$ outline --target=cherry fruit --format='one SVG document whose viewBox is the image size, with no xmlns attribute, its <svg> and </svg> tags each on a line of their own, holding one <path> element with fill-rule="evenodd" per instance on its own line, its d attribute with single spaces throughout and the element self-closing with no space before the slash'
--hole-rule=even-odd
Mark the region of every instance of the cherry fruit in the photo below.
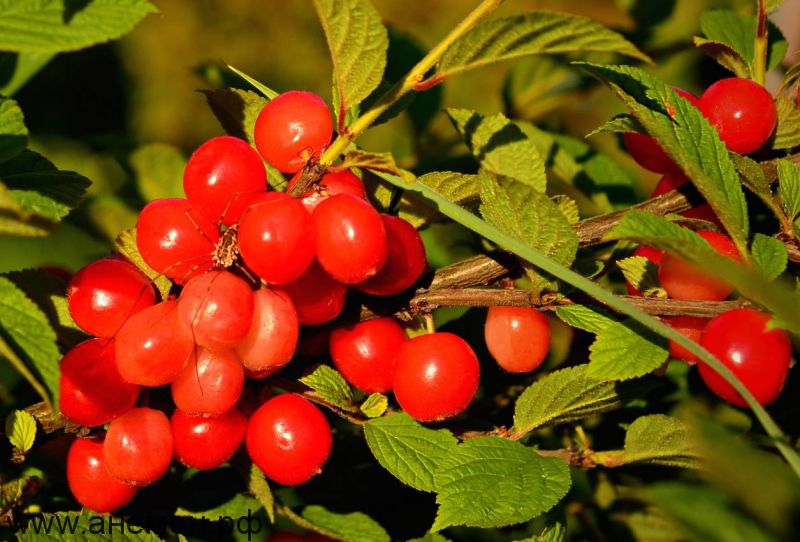
<svg viewBox="0 0 800 542">
<path fill-rule="evenodd" d="M 672 328 L 686 336 L 694 342 L 699 343 L 703 331 L 709 320 L 708 318 L 680 315 L 678 316 L 669 316 L 663 317 L 663 321 Z M 674 358 L 688 362 L 693 364 L 697 362 L 697 357 L 685 348 L 674 341 L 670 340 L 669 347 L 669 355 Z"/>
<path fill-rule="evenodd" d="M 548 354 L 551 335 L 550 323 L 543 313 L 533 308 L 525 307 L 514 307 L 496 306 L 489 308 L 484 329 L 485 340 L 489 351 L 500 366 L 507 371 L 515 373 L 522 373 L 534 370 L 544 361 Z"/>
<path fill-rule="evenodd" d="M 109 513 L 129 503 L 137 492 L 136 488 L 111 476 L 107 471 L 103 454 L 103 441 L 91 438 L 76 438 L 71 445 L 67 457 L 67 480 L 70 490 L 77 501 L 83 506 L 99 514 Z"/>
<path fill-rule="evenodd" d="M 665 253 L 660 264 L 659 275 L 659 281 L 671 298 L 689 300 L 722 301 L 735 289 L 730 284 L 719 278 L 709 275 L 692 264 L 674 255 Z M 730 238 L 723 234 L 710 231 L 699 231 L 698 234 L 709 243 L 714 250 L 721 255 L 738 262 L 740 258 L 737 248 Z"/>
<path fill-rule="evenodd" d="M 174 452 L 172 432 L 169 421 L 163 412 L 149 408 L 134 408 L 112 421 L 109 426 L 103 447 L 103 457 L 109 474 L 115 478 L 134 486 L 144 486 L 154 483 L 168 470 Z"/>
<path fill-rule="evenodd" d="M 246 370 L 258 373 L 277 371 L 288 363 L 294 354 L 299 336 L 299 325 L 297 312 L 291 300 L 287 294 L 267 288 L 262 288 L 253 294 L 254 308 L 251 326 L 244 338 L 240 341 L 235 350 Z"/>
<path fill-rule="evenodd" d="M 361 179 L 349 170 L 344 170 L 336 172 L 330 172 L 323 175 L 317 185 L 309 190 L 301 197 L 301 201 L 307 210 L 311 212 L 325 199 L 330 196 L 341 194 L 346 194 L 366 200 L 367 196 L 365 187 Z M 288 183 L 287 190 L 291 190 L 299 178 L 300 173 L 297 173 Z"/>
<path fill-rule="evenodd" d="M 238 410 L 234 408 L 216 417 L 211 418 L 191 416 L 177 409 L 173 414 L 170 421 L 174 440 L 175 456 L 183 465 L 200 470 L 208 470 L 216 468 L 228 461 L 238 449 L 243 441 L 247 425 L 247 418 Z"/>
<path fill-rule="evenodd" d="M 651 196 L 656 197 L 677 189 L 689 183 L 689 178 L 683 174 L 678 172 L 672 172 L 664 175 L 655 187 Z M 681 216 L 691 219 L 705 220 L 721 226 L 721 224 L 718 218 L 708 203 L 704 203 L 681 214 Z"/>
<path fill-rule="evenodd" d="M 410 223 L 399 217 L 383 214 L 381 216 L 385 228 L 387 241 L 387 257 L 386 262 L 380 271 L 374 276 L 355 286 L 360 290 L 368 294 L 380 296 L 391 295 L 404 291 L 414 284 L 424 271 L 427 264 L 425 248 L 419 233 Z"/>
<path fill-rule="evenodd" d="M 244 383 L 244 369 L 240 360 L 232 350 L 216 351 L 201 347 L 197 352 L 194 360 L 189 362 L 171 383 L 172 398 L 178 409 L 190 415 L 207 416 L 218 416 L 232 408 L 240 397 Z"/>
<path fill-rule="evenodd" d="M 344 306 L 348 286 L 334 279 L 314 261 L 309 267 L 304 274 L 295 281 L 277 288 L 290 297 L 297 311 L 299 322 L 304 325 L 318 325 L 330 321 L 340 314 Z"/>
</svg>

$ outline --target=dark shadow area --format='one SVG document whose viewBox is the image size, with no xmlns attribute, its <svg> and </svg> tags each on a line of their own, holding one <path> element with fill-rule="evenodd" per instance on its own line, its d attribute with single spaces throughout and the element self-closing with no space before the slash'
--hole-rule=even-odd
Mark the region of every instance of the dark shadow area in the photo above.
<svg viewBox="0 0 800 542">
<path fill-rule="evenodd" d="M 92 3 L 92 0 L 64 0 L 64 10 L 62 19 L 65 24 L 69 24 L 75 16 Z"/>
</svg>

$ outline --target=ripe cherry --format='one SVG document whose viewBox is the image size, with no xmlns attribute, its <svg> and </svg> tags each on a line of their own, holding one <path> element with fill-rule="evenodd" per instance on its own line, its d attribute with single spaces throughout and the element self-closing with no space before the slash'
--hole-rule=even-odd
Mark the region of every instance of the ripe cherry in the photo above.
<svg viewBox="0 0 800 542">
<path fill-rule="evenodd" d="M 307 210 L 311 212 L 327 197 L 340 194 L 346 194 L 366 200 L 367 196 L 365 187 L 361 179 L 349 170 L 344 170 L 336 172 L 330 172 L 323 175 L 318 184 L 301 196 L 301 201 Z M 299 178 L 300 174 L 299 172 L 288 183 L 287 190 L 291 190 Z"/>
<path fill-rule="evenodd" d="M 297 311 L 299 322 L 304 325 L 318 325 L 329 321 L 339 315 L 344 307 L 348 286 L 334 279 L 320 267 L 315 260 L 302 276 L 290 283 L 277 288 L 290 297 Z"/>
<path fill-rule="evenodd" d="M 374 276 L 356 286 L 359 290 L 369 294 L 382 296 L 396 294 L 405 290 L 414 284 L 424 271 L 427 264 L 425 248 L 418 232 L 411 224 L 399 217 L 383 214 L 381 216 L 386 231 L 387 243 L 387 259 L 382 269 Z"/>
<path fill-rule="evenodd" d="M 694 342 L 699 343 L 703 331 L 709 320 L 708 318 L 681 315 L 677 316 L 667 316 L 662 318 L 664 322 L 687 337 Z M 674 341 L 670 340 L 669 347 L 669 355 L 673 358 L 685 361 L 692 364 L 696 363 L 697 357 L 685 348 Z"/>
<path fill-rule="evenodd" d="M 145 386 L 159 386 L 167 384 L 172 381 L 193 354 L 195 347 L 190 331 L 179 323 L 177 305 L 175 301 L 164 301 L 141 311 L 128 320 L 117 335 L 115 348 L 117 367 L 123 379 L 128 382 Z"/>
<path fill-rule="evenodd" d="M 664 175 L 653 190 L 652 197 L 656 197 L 677 189 L 689 182 L 689 178 L 679 172 L 672 172 Z M 681 214 L 681 215 L 690 219 L 695 219 L 708 221 L 718 225 L 722 225 L 708 203 L 704 203 Z"/>
<path fill-rule="evenodd" d="M 189 203 L 207 219 L 213 223 L 233 224 L 223 219 L 223 215 L 230 207 L 235 197 L 240 194 L 266 190 L 267 184 L 266 170 L 260 156 L 246 141 L 230 136 L 213 137 L 201 145 L 188 160 L 183 177 L 183 188 Z"/>
<path fill-rule="evenodd" d="M 529 372 L 537 368 L 546 358 L 549 350 L 551 333 L 550 324 L 546 316 L 541 312 L 533 308 L 525 307 L 514 307 L 497 306 L 489 308 L 484 329 L 485 340 L 489 351 L 500 366 L 507 371 L 517 373 Z"/>
<path fill-rule="evenodd" d="M 714 276 L 709 275 L 692 264 L 672 254 L 665 253 L 660 264 L 659 275 L 659 281 L 671 298 L 689 300 L 721 301 L 727 297 L 734 289 L 729 283 Z M 720 233 L 709 231 L 696 232 L 709 243 L 716 252 L 723 256 L 736 261 L 740 261 L 740 257 L 736 247 L 729 237 Z"/>
<path fill-rule="evenodd" d="M 189 415 L 206 416 L 218 416 L 232 408 L 240 397 L 244 383 L 244 369 L 238 356 L 231 350 L 217 351 L 204 348 L 199 348 L 194 360 L 190 361 L 171 383 L 172 398 L 178 409 Z"/>
<path fill-rule="evenodd" d="M 141 310 L 155 303 L 155 292 L 148 278 L 131 263 L 119 258 L 103 258 L 87 265 L 77 272 L 70 281 L 67 290 L 67 297 L 69 312 L 76 324 L 87 333 L 99 337 L 112 337 L 129 317 Z"/>
<path fill-rule="evenodd" d="M 83 506 L 99 514 L 109 513 L 129 503 L 137 492 L 136 488 L 111 476 L 107 471 L 103 454 L 103 441 L 92 438 L 76 438 L 69 449 L 67 457 L 67 479 L 70 490 L 77 501 Z"/>
<path fill-rule="evenodd" d="M 788 373 L 791 359 L 791 344 L 788 334 L 782 329 L 767 330 L 770 315 L 751 309 L 744 308 L 729 311 L 712 319 L 705 328 L 701 337 L 701 345 L 722 362 L 741 382 L 753 395 L 760 404 L 767 405 L 776 399 L 782 390 Z M 711 368 L 701 361 L 698 365 L 701 377 L 711 390 L 726 401 L 736 406 L 747 407 L 746 403 L 739 393 Z"/>
<path fill-rule="evenodd" d="M 109 474 L 119 480 L 135 486 L 144 486 L 154 483 L 167 471 L 173 456 L 173 440 L 170 422 L 163 412 L 149 408 L 134 408 L 112 421 L 109 426 L 103 447 L 103 457 Z"/>
<path fill-rule="evenodd" d="M 651 171 L 659 173 L 668 173 L 679 168 L 672 159 L 662 148 L 654 138 L 648 135 L 631 132 L 623 133 L 623 139 L 626 149 L 634 160 L 642 167 Z M 691 93 L 673 86 L 673 90 L 688 100 L 692 105 L 697 106 L 697 99 Z"/>
<path fill-rule="evenodd" d="M 215 246 L 219 239 L 219 230 L 214 224 L 204 217 L 184 199 L 173 198 L 154 200 L 147 204 L 140 213 L 136 224 L 137 246 L 144 261 L 157 272 L 166 276 L 181 284 L 211 267 Z"/>
<path fill-rule="evenodd" d="M 294 354 L 298 342 L 299 326 L 297 312 L 288 294 L 263 287 L 254 294 L 254 310 L 250 329 L 235 350 L 246 370 L 258 373 L 262 373 L 266 371 L 275 372 L 287 364 Z"/>
<path fill-rule="evenodd" d="M 408 339 L 402 327 L 392 318 L 376 318 L 336 329 L 330 334 L 330 352 L 333 363 L 350 384 L 367 393 L 383 393 L 391 391 L 397 352 Z"/>
<path fill-rule="evenodd" d="M 123 381 L 115 360 L 115 344 L 113 339 L 90 339 L 77 345 L 67 352 L 60 364 L 60 389 L 59 408 L 62 414 L 72 422 L 88 427 L 104 425 L 133 407 L 139 397 L 140 387 Z"/>
<path fill-rule="evenodd" d="M 195 343 L 201 346 L 214 349 L 227 349 L 235 347 L 247 334 L 252 320 L 254 307 L 253 292 L 247 282 L 230 272 L 221 270 L 207 272 L 193 279 L 183 288 L 178 303 L 178 314 L 180 322 L 191 334 Z"/>
<path fill-rule="evenodd" d="M 387 261 L 387 241 L 385 227 L 380 215 L 367 201 L 347 195 L 337 195 L 328 198 L 319 204 L 312 215 L 316 236 L 316 254 L 318 262 L 334 279 L 346 284 L 356 284 L 376 275 Z"/>
<path fill-rule="evenodd" d="M 718 81 L 707 88 L 699 100 L 698 108 L 714 127 L 716 127 L 722 140 L 730 150 L 742 154 L 748 154 L 758 149 L 768 140 L 775 128 L 777 121 L 777 112 L 773 98 L 765 88 L 752 80 L 741 78 L 727 78 Z"/>
<path fill-rule="evenodd" d="M 271 192 L 261 198 L 245 212 L 240 221 L 238 231 L 239 250 L 247 266 L 260 277 L 269 283 L 276 284 L 286 284 L 298 279 L 308 268 L 314 258 L 314 230 L 311 218 L 299 200 L 280 192 Z"/>
<path fill-rule="evenodd" d="M 263 158 L 274 167 L 285 173 L 296 173 L 313 157 L 318 157 L 322 150 L 330 141 L 333 131 L 332 117 L 327 105 L 319 96 L 311 92 L 297 91 L 289 91 L 278 96 L 267 103 L 259 114 L 255 123 L 254 136 L 256 147 Z"/>
<path fill-rule="evenodd" d="M 294 394 L 283 394 L 268 400 L 250 417 L 246 435 L 246 444 L 248 452 L 254 462 L 268 478 L 285 485 L 296 485 L 304 483 L 320 471 L 330 454 L 332 446 L 332 436 L 331 429 L 322 412 L 306 399 Z"/>
<path fill-rule="evenodd" d="M 657 265 L 659 265 L 663 256 L 663 251 L 657 249 L 646 245 L 640 245 L 632 254 L 633 257 L 637 256 L 645 258 Z M 626 287 L 629 295 L 642 297 L 644 295 L 630 283 L 626 281 Z"/>
<path fill-rule="evenodd" d="M 398 353 L 396 360 L 393 390 L 396 398 L 402 408 L 414 419 L 425 422 L 442 420 L 459 414 L 465 410 L 476 393 L 479 384 L 480 370 L 477 358 L 470 346 L 462 339 L 455 334 L 439 332 L 415 337 L 405 343 Z"/>
<path fill-rule="evenodd" d="M 171 426 L 174 440 L 175 456 L 183 465 L 200 470 L 207 470 L 217 468 L 230 459 L 243 442 L 247 425 L 247 418 L 238 410 L 234 408 L 217 417 L 211 418 L 190 416 L 179 410 L 175 411 L 171 418 Z"/>
</svg>

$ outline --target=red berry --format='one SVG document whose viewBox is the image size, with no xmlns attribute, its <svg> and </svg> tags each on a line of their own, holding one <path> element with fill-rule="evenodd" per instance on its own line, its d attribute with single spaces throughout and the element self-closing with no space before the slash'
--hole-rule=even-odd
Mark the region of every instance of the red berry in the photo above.
<svg viewBox="0 0 800 542">
<path fill-rule="evenodd" d="M 88 427 L 104 425 L 133 407 L 139 397 L 140 387 L 123 381 L 115 360 L 115 344 L 113 339 L 90 339 L 77 345 L 67 352 L 60 364 L 60 388 L 59 411 L 72 422 Z"/>
<path fill-rule="evenodd" d="M 227 349 L 235 347 L 246 335 L 250 327 L 254 309 L 253 292 L 246 281 L 227 271 L 210 271 L 191 280 L 182 290 L 178 303 L 178 313 L 180 322 L 192 335 L 194 342 L 201 346 L 214 349 Z"/>
<path fill-rule="evenodd" d="M 177 305 L 175 301 L 164 301 L 141 311 L 128 320 L 117 335 L 115 348 L 117 367 L 123 379 L 128 382 L 145 386 L 161 386 L 171 382 L 187 362 L 194 352 L 195 347 L 190 331 L 179 323 Z"/>
<path fill-rule="evenodd" d="M 765 405 L 775 400 L 781 392 L 788 373 L 791 359 L 791 343 L 787 333 L 780 329 L 767 330 L 767 325 L 770 319 L 770 315 L 751 309 L 735 309 L 713 318 L 706 327 L 701 338 L 701 345 L 722 362 L 741 382 L 753 395 L 760 404 Z M 711 368 L 706 364 L 701 362 L 698 366 L 702 378 L 711 390 L 726 401 L 737 406 L 746 407 L 746 403 L 739 393 Z"/>
<path fill-rule="evenodd" d="M 70 490 L 77 501 L 83 506 L 99 514 L 109 513 L 129 503 L 136 493 L 136 488 L 111 476 L 107 471 L 103 454 L 103 442 L 92 438 L 77 438 L 70 447 L 67 457 L 67 479 Z"/>
<path fill-rule="evenodd" d="M 339 315 L 344 307 L 348 286 L 337 281 L 328 274 L 314 261 L 304 274 L 296 280 L 278 288 L 290 297 L 297 311 L 299 322 L 304 325 L 318 325 L 329 321 Z"/>
<path fill-rule="evenodd" d="M 221 222 L 228 226 L 233 223 L 223 220 L 223 215 L 229 209 L 233 199 L 238 194 L 266 190 L 267 184 L 266 170 L 260 156 L 246 141 L 230 136 L 219 136 L 211 139 L 202 144 L 190 157 L 184 170 L 183 185 L 187 201 L 207 219 L 213 223 Z"/>
<path fill-rule="evenodd" d="M 262 197 L 245 212 L 240 221 L 238 231 L 239 250 L 247 266 L 260 277 L 269 283 L 278 284 L 286 284 L 298 279 L 308 268 L 314 258 L 314 230 L 311 218 L 300 201 L 281 192 L 271 192 Z"/>
<path fill-rule="evenodd" d="M 293 173 L 299 171 L 310 159 L 318 157 L 322 150 L 330 141 L 333 131 L 331 114 L 325 102 L 315 93 L 300 91 L 289 91 L 278 96 L 266 104 L 257 117 L 254 132 L 255 143 L 259 153 L 270 164 L 284 173 Z"/>
<path fill-rule="evenodd" d="M 400 350 L 396 359 L 393 389 L 396 398 L 400 405 L 411 417 L 423 422 L 440 420 L 454 416 L 464 411 L 476 393 L 479 384 L 480 370 L 477 358 L 470 346 L 462 339 L 455 334 L 438 332 L 415 337 L 406 342 Z"/>
<path fill-rule="evenodd" d="M 646 245 L 643 245 L 636 248 L 632 255 L 635 256 L 644 257 L 655 264 L 659 265 L 663 256 L 664 252 L 662 251 Z M 642 297 L 644 295 L 630 283 L 626 281 L 626 287 L 629 295 Z"/>
<path fill-rule="evenodd" d="M 679 172 L 672 172 L 664 175 L 654 189 L 651 196 L 656 197 L 677 189 L 689 182 L 689 178 Z M 681 214 L 681 215 L 687 218 L 703 220 L 708 221 L 721 226 L 720 221 L 708 203 L 704 203 Z"/>
<path fill-rule="evenodd" d="M 671 327 L 686 336 L 694 342 L 699 343 L 702 332 L 709 320 L 706 318 L 680 315 L 663 317 L 663 321 Z M 671 357 L 693 364 L 697 362 L 697 357 L 685 348 L 674 341 L 670 340 L 669 347 L 669 353 Z"/>
<path fill-rule="evenodd" d="M 136 228 L 138 249 L 143 259 L 151 268 L 181 284 L 211 267 L 215 246 L 219 239 L 219 229 L 211 222 L 205 218 L 184 199 L 173 198 L 154 200 L 147 204 L 138 217 Z"/>
<path fill-rule="evenodd" d="M 76 324 L 87 333 L 100 337 L 112 337 L 129 317 L 141 310 L 155 303 L 155 292 L 148 278 L 132 264 L 126 260 L 115 258 L 104 258 L 89 264 L 76 273 L 69 283 L 67 294 L 69 312 Z"/>
<path fill-rule="evenodd" d="M 401 326 L 393 318 L 378 318 L 361 322 L 334 330 L 330 336 L 330 352 L 333 363 L 349 383 L 366 393 L 383 393 L 391 391 L 397 352 L 408 339 Z"/>
<path fill-rule="evenodd" d="M 240 360 L 232 350 L 218 351 L 200 348 L 196 355 L 196 360 L 190 361 L 171 383 L 172 398 L 177 408 L 187 414 L 201 416 L 218 416 L 235 406 L 241 394 L 244 383 L 244 369 Z"/>
<path fill-rule="evenodd" d="M 387 241 L 385 228 L 380 215 L 367 201 L 347 195 L 337 195 L 328 198 L 319 204 L 312 216 L 316 235 L 316 256 L 321 266 L 335 279 L 346 284 L 356 284 L 376 275 L 387 261 Z"/>
<path fill-rule="evenodd" d="M 326 173 L 320 180 L 318 184 L 308 191 L 302 196 L 301 201 L 307 210 L 311 212 L 325 199 L 330 196 L 341 194 L 346 194 L 366 200 L 367 196 L 365 187 L 361 179 L 349 170 L 342 170 L 342 171 Z M 291 190 L 301 176 L 298 172 L 288 183 L 287 190 Z"/>
<path fill-rule="evenodd" d="M 248 209 L 261 201 L 268 201 L 272 199 L 274 192 L 269 192 L 265 190 L 248 192 L 238 194 L 233 197 L 222 219 L 224 224 L 229 225 L 238 224 L 241 220 L 241 218 Z"/>
<path fill-rule="evenodd" d="M 724 300 L 734 289 L 728 282 L 707 274 L 692 264 L 672 254 L 665 253 L 662 259 L 659 270 L 659 281 L 670 297 L 675 299 L 717 301 Z M 735 245 L 730 238 L 723 234 L 710 231 L 698 231 L 697 233 L 710 244 L 713 249 L 720 255 L 738 262 L 740 257 Z"/>
<path fill-rule="evenodd" d="M 699 100 L 698 108 L 714 127 L 716 127 L 722 140 L 730 150 L 742 154 L 748 154 L 758 149 L 768 140 L 775 128 L 777 121 L 777 112 L 773 98 L 765 88 L 751 80 L 742 78 L 728 78 L 720 80 L 708 87 Z"/>
<path fill-rule="evenodd" d="M 296 485 L 304 483 L 319 472 L 329 456 L 332 446 L 332 436 L 331 429 L 322 412 L 306 399 L 294 394 L 284 394 L 273 398 L 264 403 L 250 418 L 247 429 L 246 442 L 248 453 L 254 462 L 268 478 L 284 485 Z"/>
<path fill-rule="evenodd" d="M 167 471 L 173 456 L 173 439 L 170 423 L 163 412 L 149 408 L 133 408 L 113 421 L 109 426 L 103 448 L 103 457 L 109 474 L 115 478 L 134 486 L 144 486 L 154 483 Z"/>
<path fill-rule="evenodd" d="M 551 333 L 550 324 L 546 316 L 541 312 L 535 309 L 526 307 L 514 307 L 497 306 L 489 308 L 486 320 L 484 334 L 488 350 L 500 366 L 507 371 L 517 373 L 529 372 L 537 368 L 546 358 L 549 350 Z"/>
<path fill-rule="evenodd" d="M 246 336 L 236 347 L 236 351 L 247 371 L 262 373 L 266 371 L 275 372 L 287 364 L 294 354 L 298 342 L 299 326 L 297 312 L 290 298 L 284 293 L 263 287 L 254 294 L 254 310 L 251 326 Z"/>
<path fill-rule="evenodd" d="M 183 465 L 200 470 L 207 470 L 217 468 L 229 460 L 238 449 L 243 441 L 247 425 L 247 420 L 241 412 L 234 408 L 215 418 L 194 417 L 176 409 L 171 418 L 171 423 L 176 457 Z"/>
<path fill-rule="evenodd" d="M 427 264 L 425 248 L 419 233 L 411 224 L 399 217 L 383 214 L 381 216 L 386 231 L 387 243 L 387 259 L 382 269 L 373 277 L 355 286 L 360 290 L 371 295 L 391 295 L 399 293 L 413 285 L 422 274 Z"/>
</svg>

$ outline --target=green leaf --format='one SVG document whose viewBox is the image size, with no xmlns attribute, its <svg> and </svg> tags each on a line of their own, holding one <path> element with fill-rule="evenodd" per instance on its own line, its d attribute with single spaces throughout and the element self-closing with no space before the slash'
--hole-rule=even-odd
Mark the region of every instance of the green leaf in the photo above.
<svg viewBox="0 0 800 542">
<path fill-rule="evenodd" d="M 729 44 L 724 42 L 707 39 L 695 36 L 693 39 L 694 45 L 706 54 L 717 61 L 720 65 L 732 72 L 738 77 L 745 78 L 752 78 L 752 69 L 749 61 L 742 57 L 742 54 Z"/>
<path fill-rule="evenodd" d="M 267 481 L 262 471 L 255 465 L 255 464 L 251 465 L 248 489 L 264 508 L 269 518 L 271 523 L 275 523 L 274 497 Z"/>
<path fill-rule="evenodd" d="M 777 124 L 774 137 L 771 146 L 775 150 L 790 149 L 800 144 L 800 111 L 795 100 L 786 96 L 778 96 L 775 101 L 777 112 Z"/>
<path fill-rule="evenodd" d="M 20 410 L 13 410 L 7 417 L 5 421 L 5 433 L 10 443 L 21 452 L 24 454 L 32 448 L 35 438 L 37 429 L 36 422 L 33 416 L 27 412 Z"/>
<path fill-rule="evenodd" d="M 255 145 L 254 136 L 255 122 L 260 112 L 268 101 L 268 99 L 252 91 L 232 88 L 228 89 L 212 89 L 200 90 L 204 95 L 209 106 L 227 134 L 249 141 L 251 145 Z"/>
<path fill-rule="evenodd" d="M 339 129 L 343 128 L 346 111 L 357 106 L 380 84 L 386 65 L 386 58 L 389 41 L 387 31 L 382 22 L 379 14 L 368 0 L 314 0 L 314 5 L 322 24 L 332 59 L 334 72 L 333 76 L 336 111 Z"/>
<path fill-rule="evenodd" d="M 278 93 L 252 77 L 238 69 L 228 64 L 224 64 L 227 68 L 248 83 L 269 100 L 273 99 L 278 96 Z"/>
<path fill-rule="evenodd" d="M 340 167 L 345 168 L 359 168 L 388 173 L 405 179 L 410 182 L 414 180 L 415 176 L 411 172 L 401 169 L 396 163 L 392 152 L 383 152 L 379 153 L 360 150 L 354 150 L 347 153 L 344 157 Z"/>
<path fill-rule="evenodd" d="M 638 395 L 639 384 L 621 383 L 599 380 L 588 375 L 588 364 L 557 370 L 525 389 L 516 401 L 512 432 L 517 434 L 530 432 L 541 427 L 570 422 L 619 408 L 625 401 Z"/>
<path fill-rule="evenodd" d="M 731 154 L 733 160 L 736 168 L 740 175 L 743 183 L 747 188 L 760 198 L 765 205 L 773 211 L 777 217 L 780 211 L 774 199 L 770 184 L 767 180 L 761 167 L 758 162 L 746 156 Z"/>
<path fill-rule="evenodd" d="M 367 443 L 378 462 L 400 481 L 418 490 L 431 492 L 436 490 L 434 474 L 439 464 L 455 450 L 458 440 L 446 429 L 437 430 L 429 429 L 419 424 L 406 414 L 402 413 L 371 420 L 364 425 L 364 432 Z"/>
<path fill-rule="evenodd" d="M 590 347 L 590 360 L 588 373 L 591 377 L 612 380 L 624 380 L 645 375 L 660 367 L 668 358 L 667 341 L 642 326 L 637 322 L 631 319 L 627 319 L 621 322 L 617 322 L 600 332 L 595 341 Z"/>
<path fill-rule="evenodd" d="M 695 451 L 688 427 L 682 421 L 672 417 L 660 414 L 654 414 L 637 418 L 628 428 L 625 439 L 625 463 L 640 462 L 662 465 L 690 468 L 698 466 L 699 454 Z"/>
<path fill-rule="evenodd" d="M 559 306 L 556 310 L 556 315 L 565 323 L 571 327 L 573 327 L 596 334 L 614 324 L 616 322 L 605 309 L 596 306 L 576 305 Z"/>
<path fill-rule="evenodd" d="M 317 396 L 334 406 L 350 412 L 354 412 L 359 409 L 354 403 L 354 397 L 351 388 L 339 372 L 332 368 L 326 365 L 316 365 L 304 376 L 298 380 L 313 390 Z"/>
<path fill-rule="evenodd" d="M 558 208 L 569 224 L 574 226 L 576 224 L 580 221 L 580 216 L 578 206 L 576 201 L 565 195 L 561 194 L 557 194 L 551 198 Z"/>
<path fill-rule="evenodd" d="M 130 32 L 147 14 L 157 12 L 155 6 L 146 0 L 95 0 L 77 3 L 67 0 L 0 0 L 0 50 L 21 52 L 53 53 L 77 50 L 118 38 Z"/>
<path fill-rule="evenodd" d="M 8 79 L 4 79 L 0 85 L 0 95 L 7 96 L 14 96 L 27 82 L 50 62 L 55 55 L 52 53 L 20 53 L 4 52 L 0 54 L 0 64 L 8 64 L 12 66 L 13 72 Z"/>
<path fill-rule="evenodd" d="M 536 147 L 520 128 L 502 114 L 486 117 L 467 109 L 448 109 L 448 113 L 454 125 L 483 169 L 498 176 L 510 178 L 533 188 L 539 192 L 545 192 L 547 182 L 543 161 Z"/>
<path fill-rule="evenodd" d="M 779 187 L 778 192 L 782 206 L 788 217 L 792 221 L 800 215 L 800 169 L 787 159 L 780 159 L 778 163 Z"/>
<path fill-rule="evenodd" d="M 176 147 L 170 145 L 156 143 L 142 146 L 135 150 L 130 157 L 130 164 L 136 176 L 137 187 L 143 198 L 147 201 L 162 198 L 184 198 L 183 187 L 183 172 L 187 161 Z"/>
<path fill-rule="evenodd" d="M 603 52 L 617 53 L 647 62 L 651 62 L 648 56 L 619 34 L 585 17 L 553 12 L 538 11 L 530 13 L 489 20 L 480 23 L 449 47 L 438 64 L 435 79 L 442 79 L 493 63 L 534 55 Z"/>
<path fill-rule="evenodd" d="M 368 418 L 376 418 L 381 416 L 385 413 L 388 406 L 388 398 L 384 395 L 380 393 L 373 393 L 363 402 L 359 408 Z"/>
<path fill-rule="evenodd" d="M 116 251 L 118 252 L 139 268 L 147 277 L 151 279 L 161 295 L 162 299 L 167 299 L 172 285 L 171 281 L 166 277 L 158 273 L 149 266 L 144 260 L 139 252 L 136 239 L 136 228 L 131 228 L 120 233 L 114 243 Z"/>
<path fill-rule="evenodd" d="M 22 505 L 27 497 L 36 492 L 41 485 L 39 478 L 35 476 L 26 476 L 21 478 L 0 483 L 0 517 L 7 517 L 6 515 L 9 511 Z"/>
<path fill-rule="evenodd" d="M 427 533 L 423 537 L 412 539 L 407 542 L 450 542 L 450 540 L 438 533 Z"/>
<path fill-rule="evenodd" d="M 642 133 L 644 130 L 634 116 L 627 114 L 618 114 L 601 126 L 592 131 L 586 136 L 587 138 L 596 135 L 606 133 Z"/>
<path fill-rule="evenodd" d="M 589 64 L 581 64 L 586 70 L 607 83 L 637 118 L 650 135 L 656 138 L 661 146 L 669 153 L 710 204 L 741 252 L 746 251 L 749 226 L 747 208 L 739 177 L 725 145 L 720 139 L 718 133 L 695 107 L 665 84 L 640 69 L 624 66 L 605 66 Z"/>
<path fill-rule="evenodd" d="M 302 512 L 302 517 L 319 527 L 334 534 L 344 540 L 350 542 L 390 542 L 390 538 L 387 532 L 375 521 L 365 514 L 358 512 L 343 514 L 333 513 L 320 506 L 314 505 L 305 507 Z"/>
<path fill-rule="evenodd" d="M 668 296 L 661 286 L 658 277 L 658 265 L 643 256 L 633 256 L 617 262 L 627 282 L 629 283 L 640 292 L 649 297 L 659 297 L 664 298 Z"/>
<path fill-rule="evenodd" d="M 705 36 L 710 40 L 727 44 L 739 54 L 743 60 L 752 66 L 755 53 L 754 47 L 757 23 L 755 15 L 746 15 L 727 10 L 712 10 L 704 13 L 700 19 L 701 29 Z M 774 68 L 780 63 L 786 52 L 788 45 L 780 30 L 768 21 L 768 69 Z"/>
<path fill-rule="evenodd" d="M 776 10 L 780 7 L 784 0 L 766 0 L 765 3 L 766 11 L 768 14 Z"/>
<path fill-rule="evenodd" d="M 754 265 L 764 276 L 768 280 L 772 280 L 776 278 L 784 272 L 788 263 L 788 256 L 786 247 L 783 242 L 775 238 L 764 235 L 760 233 L 756 233 L 751 246 L 752 257 Z"/>
<path fill-rule="evenodd" d="M 118 527 L 120 518 L 114 518 L 115 527 L 111 529 L 112 516 L 95 514 L 84 508 L 81 512 L 65 512 L 32 514 L 28 528 L 23 532 L 17 533 L 17 541 L 22 542 L 160 542 L 163 540 L 155 534 L 144 529 L 132 529 Z"/>
<path fill-rule="evenodd" d="M 0 342 L 0 354 L 7 357 L 8 352 L 3 351 L 5 345 L 10 351 L 11 355 L 17 356 L 28 363 L 37 371 L 49 393 L 49 397 L 44 397 L 45 400 L 52 399 L 52 405 L 58 405 L 59 383 L 59 371 L 58 366 L 61 356 L 56 341 L 56 335 L 47 317 L 36 304 L 32 301 L 6 277 L 0 277 Z"/>
<path fill-rule="evenodd" d="M 436 532 L 451 526 L 460 525 L 485 528 L 506 526 L 526 521 L 552 508 L 565 496 L 571 484 L 568 465 L 557 459 L 544 457 L 517 442 L 490 436 L 473 438 L 460 444 L 442 460 L 435 474 L 435 484 L 438 490 L 437 501 L 439 508 L 432 530 Z"/>
<path fill-rule="evenodd" d="M 27 146 L 28 136 L 28 130 L 24 123 L 24 119 L 22 111 L 16 101 L 0 96 L 0 162 L 8 160 L 18 155 Z"/>
</svg>

